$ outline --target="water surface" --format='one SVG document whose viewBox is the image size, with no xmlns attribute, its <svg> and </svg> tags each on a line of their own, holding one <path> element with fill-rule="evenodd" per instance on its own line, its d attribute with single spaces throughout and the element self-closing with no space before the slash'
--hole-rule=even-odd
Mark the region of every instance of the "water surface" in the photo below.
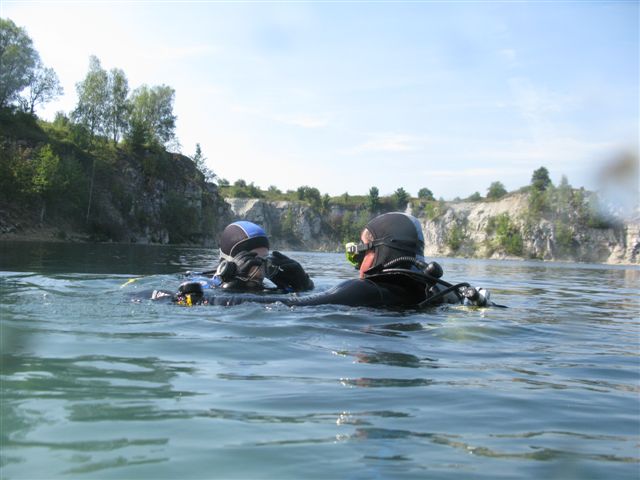
<svg viewBox="0 0 640 480">
<path fill-rule="evenodd" d="M 212 250 L 168 247 L 19 243 L 0 243 L 2 378 L 0 477 L 8 479 L 61 478 L 95 479 L 110 478 L 346 478 L 350 479 L 497 478 L 639 478 L 640 411 L 638 306 L 640 270 L 636 267 L 440 259 L 447 279 L 490 288 L 494 299 L 510 309 L 437 308 L 419 313 L 323 306 L 298 308 L 249 304 L 232 307 L 186 307 L 130 301 L 132 293 L 149 288 L 176 288 L 182 271 L 210 269 L 217 261 Z M 305 266 L 322 291 L 356 274 L 340 254 L 287 252 Z"/>
</svg>

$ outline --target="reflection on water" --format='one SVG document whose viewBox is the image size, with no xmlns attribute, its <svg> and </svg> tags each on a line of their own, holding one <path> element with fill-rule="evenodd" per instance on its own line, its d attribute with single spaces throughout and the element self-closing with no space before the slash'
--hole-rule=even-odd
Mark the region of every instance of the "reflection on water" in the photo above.
<svg viewBox="0 0 640 480">
<path fill-rule="evenodd" d="M 135 292 L 149 288 L 175 288 L 184 270 L 203 270 L 215 263 L 215 253 L 208 250 L 133 246 L 36 244 L 2 249 L 0 280 L 0 343 L 1 347 L 0 464 L 3 478 L 507 478 L 638 478 L 639 421 L 639 268 L 524 262 L 493 262 L 441 259 L 447 279 L 489 287 L 496 300 L 510 309 L 439 308 L 422 312 L 379 311 L 333 307 L 292 308 L 257 305 L 188 308 L 128 301 Z M 311 270 L 319 290 L 325 289 L 354 274 L 341 255 L 290 253 Z"/>
</svg>

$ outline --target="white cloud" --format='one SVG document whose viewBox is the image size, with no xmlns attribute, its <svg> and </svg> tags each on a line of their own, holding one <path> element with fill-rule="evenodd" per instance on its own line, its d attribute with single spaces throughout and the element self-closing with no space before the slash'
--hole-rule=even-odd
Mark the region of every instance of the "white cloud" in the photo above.
<svg viewBox="0 0 640 480">
<path fill-rule="evenodd" d="M 463 177 L 472 178 L 481 177 L 494 177 L 498 178 L 502 176 L 514 174 L 519 174 L 523 172 L 527 172 L 530 170 L 520 167 L 516 167 L 498 168 L 489 167 L 485 168 L 471 168 L 451 169 L 433 170 L 431 169 L 423 173 L 431 178 L 452 179 Z"/>
<path fill-rule="evenodd" d="M 285 114 L 268 112 L 259 108 L 242 105 L 235 105 L 230 108 L 232 112 L 256 117 L 270 121 L 292 126 L 309 129 L 322 128 L 329 125 L 329 119 L 328 115 L 300 114 Z"/>
<path fill-rule="evenodd" d="M 534 85 L 532 81 L 526 78 L 510 78 L 509 83 L 513 96 L 514 105 L 525 119 L 529 121 L 535 126 L 539 126 L 550 123 L 552 117 L 556 114 L 567 111 L 573 108 L 579 103 L 577 98 L 568 94 L 564 94 Z"/>
<path fill-rule="evenodd" d="M 273 116 L 273 119 L 281 123 L 289 125 L 296 126 L 304 128 L 319 128 L 326 127 L 329 123 L 327 117 L 323 117 L 310 115 L 294 115 L 277 115 Z"/>
<path fill-rule="evenodd" d="M 209 57 L 219 53 L 223 50 L 219 47 L 211 45 L 191 45 L 193 46 L 173 47 L 175 46 L 152 49 L 151 48 L 147 57 L 149 59 L 159 60 L 164 62 L 169 61 L 176 61 L 189 58 L 195 58 L 205 56 Z"/>
<path fill-rule="evenodd" d="M 505 48 L 499 51 L 498 50 L 498 55 L 504 59 L 510 67 L 516 67 L 520 65 L 517 53 L 515 49 L 509 48 Z"/>
<path fill-rule="evenodd" d="M 426 142 L 424 138 L 407 134 L 399 133 L 381 133 L 379 134 L 369 134 L 370 139 L 363 143 L 345 151 L 346 154 L 359 154 L 368 153 L 387 152 L 398 153 L 411 152 L 419 150 L 423 147 Z"/>
</svg>

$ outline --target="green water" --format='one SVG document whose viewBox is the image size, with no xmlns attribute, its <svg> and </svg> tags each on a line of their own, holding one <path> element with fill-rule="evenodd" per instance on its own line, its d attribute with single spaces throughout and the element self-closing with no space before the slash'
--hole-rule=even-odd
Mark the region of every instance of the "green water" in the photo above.
<svg viewBox="0 0 640 480">
<path fill-rule="evenodd" d="M 4 479 L 203 478 L 491 479 L 508 478 L 638 479 L 639 475 L 640 412 L 639 305 L 640 269 L 633 267 L 440 259 L 447 279 L 490 288 L 496 301 L 509 305 L 510 309 L 439 308 L 415 314 L 335 307 L 290 308 L 249 304 L 232 307 L 184 307 L 129 301 L 133 293 L 148 288 L 175 288 L 180 280 L 177 271 L 207 269 L 216 263 L 215 253 L 204 249 L 132 246 L 2 243 L 0 263 L 2 375 L 0 478 Z M 355 275 L 341 255 L 289 252 L 305 266 L 321 291 Z"/>
</svg>

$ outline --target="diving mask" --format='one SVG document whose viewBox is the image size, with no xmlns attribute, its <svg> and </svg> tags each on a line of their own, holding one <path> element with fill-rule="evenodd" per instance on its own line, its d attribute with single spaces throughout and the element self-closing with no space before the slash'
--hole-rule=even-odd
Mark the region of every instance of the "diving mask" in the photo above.
<svg viewBox="0 0 640 480">
<path fill-rule="evenodd" d="M 361 242 L 357 244 L 354 242 L 350 242 L 345 245 L 345 254 L 348 261 L 357 269 L 359 269 L 364 259 L 366 252 L 372 248 L 374 244 L 370 243 L 365 244 Z"/>
</svg>

